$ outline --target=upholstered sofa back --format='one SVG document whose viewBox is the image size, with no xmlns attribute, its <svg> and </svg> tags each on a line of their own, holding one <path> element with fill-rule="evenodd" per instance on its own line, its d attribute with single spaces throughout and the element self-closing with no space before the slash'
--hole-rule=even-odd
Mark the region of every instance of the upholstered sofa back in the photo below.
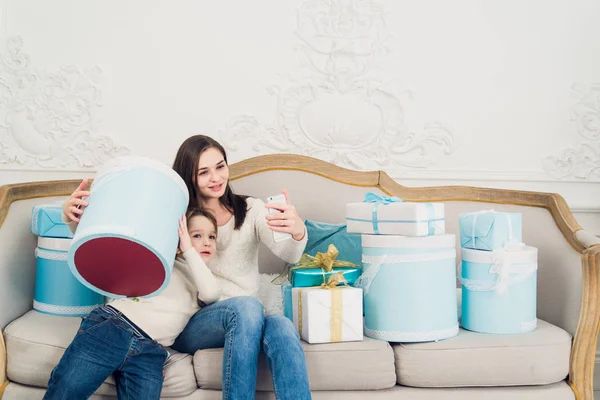
<svg viewBox="0 0 600 400">
<path fill-rule="evenodd" d="M 538 283 L 538 317 L 561 327 L 571 334 L 575 333 L 579 316 L 581 297 L 581 254 L 576 251 L 566 239 L 558 227 L 549 211 L 546 208 L 505 204 L 497 204 L 475 201 L 445 201 L 446 232 L 456 234 L 457 248 L 459 250 L 458 217 L 459 213 L 491 209 L 498 211 L 518 212 L 523 214 L 523 240 L 526 244 L 539 248 Z M 280 192 L 282 188 L 287 188 L 290 200 L 296 207 L 301 217 L 311 220 L 333 223 L 345 223 L 346 203 L 362 201 L 366 192 L 370 191 L 380 194 L 386 194 L 378 187 L 354 186 L 302 171 L 278 170 L 271 170 L 243 177 L 234 181 L 232 185 L 235 192 L 265 199 L 270 195 Z M 260 254 L 261 272 L 280 272 L 284 267 L 284 263 L 271 254 L 266 248 L 262 248 Z M 431 191 L 431 201 L 441 200 L 445 197 L 443 192 Z M 457 251 L 457 266 L 460 267 L 460 251 Z"/>
</svg>

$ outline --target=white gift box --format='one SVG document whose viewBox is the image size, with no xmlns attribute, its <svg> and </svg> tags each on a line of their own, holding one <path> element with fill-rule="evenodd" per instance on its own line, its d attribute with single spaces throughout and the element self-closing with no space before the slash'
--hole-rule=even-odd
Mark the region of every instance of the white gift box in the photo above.
<svg viewBox="0 0 600 400">
<path fill-rule="evenodd" d="M 345 286 L 346 287 L 324 288 L 313 287 L 299 288 L 292 288 L 292 303 L 294 324 L 302 339 L 310 343 L 330 343 L 363 340 L 363 298 L 362 289 Z"/>
<path fill-rule="evenodd" d="M 355 233 L 385 235 L 428 236 L 444 234 L 445 230 L 444 203 L 424 203 L 396 201 L 388 203 L 371 202 L 353 203 L 348 203 L 346 215 L 347 232 Z"/>
</svg>

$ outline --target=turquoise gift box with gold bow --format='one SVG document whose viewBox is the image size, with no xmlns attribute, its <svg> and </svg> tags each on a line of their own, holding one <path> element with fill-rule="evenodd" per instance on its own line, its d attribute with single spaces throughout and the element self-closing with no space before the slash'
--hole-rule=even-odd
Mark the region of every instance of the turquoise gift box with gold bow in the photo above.
<svg viewBox="0 0 600 400">
<path fill-rule="evenodd" d="M 352 233 L 373 234 L 380 235 L 427 236 L 437 235 L 445 233 L 444 203 L 420 202 L 407 202 L 397 197 L 381 196 L 370 192 L 365 195 L 363 202 L 357 203 L 348 203 L 346 212 L 347 232 Z"/>
<path fill-rule="evenodd" d="M 330 244 L 326 253 L 317 252 L 315 256 L 304 254 L 298 263 L 288 266 L 288 269 L 272 282 L 276 284 L 283 284 L 286 280 L 294 287 L 312 287 L 326 285 L 332 285 L 332 281 L 336 285 L 343 284 L 352 285 L 362 273 L 362 267 L 351 262 L 336 259 L 339 254 L 339 252 L 333 244 Z"/>
</svg>

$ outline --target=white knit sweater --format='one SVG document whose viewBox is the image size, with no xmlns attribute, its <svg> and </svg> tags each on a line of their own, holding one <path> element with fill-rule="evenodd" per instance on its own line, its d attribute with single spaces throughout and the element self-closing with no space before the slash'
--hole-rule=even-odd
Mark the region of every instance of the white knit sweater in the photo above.
<svg viewBox="0 0 600 400">
<path fill-rule="evenodd" d="M 300 258 L 305 248 L 308 239 L 306 233 L 302 240 L 298 241 L 291 239 L 276 243 L 273 239 L 273 232 L 269 227 L 266 220 L 267 211 L 262 200 L 254 198 L 247 198 L 248 209 L 245 221 L 239 230 L 234 230 L 234 218 L 218 228 L 217 249 L 217 254 L 208 267 L 219 281 L 222 294 L 221 300 L 237 296 L 257 296 L 259 291 L 259 272 L 258 259 L 259 243 L 264 243 L 276 256 L 289 263 L 296 263 Z"/>
<path fill-rule="evenodd" d="M 160 344 L 167 347 L 171 345 L 187 324 L 192 316 L 200 309 L 198 301 L 202 301 L 207 304 L 213 303 L 219 299 L 221 293 L 217 282 L 196 250 L 190 247 L 183 255 L 183 259 L 179 258 L 175 260 L 171 276 L 168 284 L 158 295 L 148 298 L 142 298 L 138 300 L 128 299 L 116 299 L 109 304 L 120 311 L 139 327 Z"/>
</svg>

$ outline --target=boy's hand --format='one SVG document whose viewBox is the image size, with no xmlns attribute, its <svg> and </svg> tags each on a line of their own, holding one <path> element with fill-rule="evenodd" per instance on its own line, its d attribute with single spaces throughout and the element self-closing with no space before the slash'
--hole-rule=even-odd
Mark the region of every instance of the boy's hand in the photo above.
<svg viewBox="0 0 600 400">
<path fill-rule="evenodd" d="M 188 232 L 187 224 L 187 220 L 185 214 L 179 219 L 179 226 L 178 230 L 179 236 L 179 250 L 183 253 L 192 247 L 191 239 Z"/>
<path fill-rule="evenodd" d="M 83 210 L 89 203 L 82 198 L 85 197 L 90 196 L 90 191 L 83 190 L 87 187 L 88 179 L 84 179 L 81 183 L 77 188 L 65 202 L 63 205 L 63 212 L 67 217 L 70 221 L 78 223 L 84 211 Z"/>
</svg>

